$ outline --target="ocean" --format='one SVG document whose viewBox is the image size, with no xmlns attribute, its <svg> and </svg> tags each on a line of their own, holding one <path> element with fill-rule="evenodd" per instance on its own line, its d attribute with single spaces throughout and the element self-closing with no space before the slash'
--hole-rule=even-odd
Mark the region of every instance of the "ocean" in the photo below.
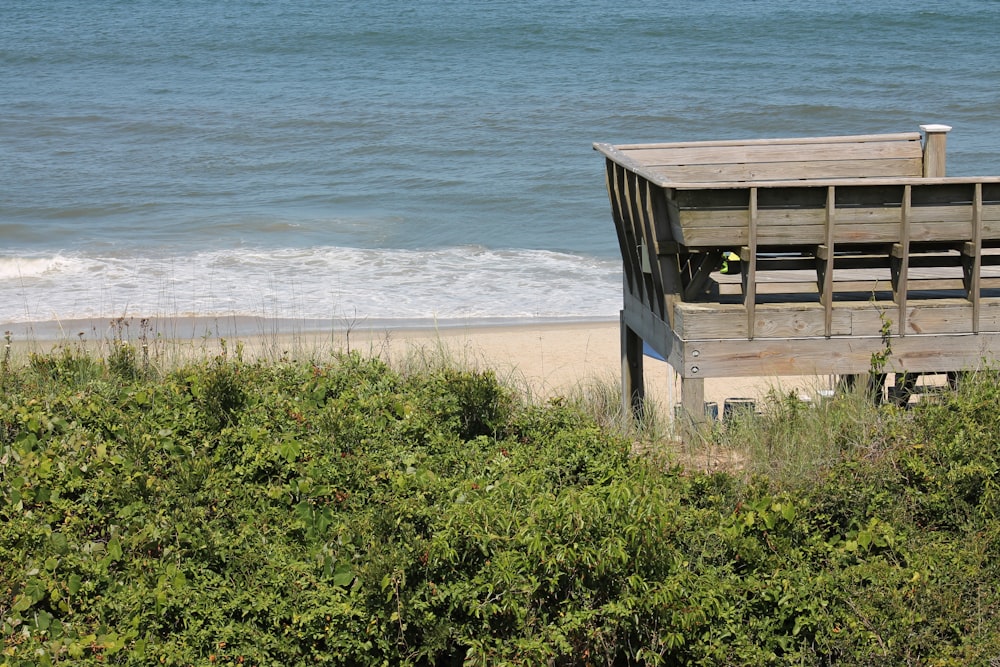
<svg viewBox="0 0 1000 667">
<path fill-rule="evenodd" d="M 100 318 L 248 317 L 271 321 L 411 326 L 552 320 L 614 320 L 621 305 L 621 280 L 618 250 L 605 189 L 603 163 L 593 144 L 912 131 L 925 122 L 953 125 L 948 141 L 949 175 L 1000 174 L 1000 3 L 995 0 L 856 1 L 738 0 L 722 2 L 428 0 L 424 2 L 312 0 L 229 1 L 163 0 L 0 0 L 0 329 L 24 328 L 27 323 Z"/>
</svg>

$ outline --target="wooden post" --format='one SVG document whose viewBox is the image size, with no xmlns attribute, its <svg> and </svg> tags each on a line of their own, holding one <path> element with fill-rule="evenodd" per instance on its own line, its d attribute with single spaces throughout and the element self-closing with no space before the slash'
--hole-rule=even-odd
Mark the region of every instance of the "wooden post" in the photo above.
<svg viewBox="0 0 1000 667">
<path fill-rule="evenodd" d="M 685 417 L 691 422 L 699 424 L 706 421 L 705 406 L 704 378 L 689 378 L 681 377 L 681 404 Z"/>
<path fill-rule="evenodd" d="M 946 125 L 934 124 L 920 125 L 921 131 L 925 133 L 923 163 L 923 177 L 944 177 L 946 173 L 946 135 L 953 127 Z"/>
<path fill-rule="evenodd" d="M 623 408 L 629 409 L 632 415 L 639 420 L 642 416 L 645 390 L 643 372 L 643 340 L 626 324 L 624 309 L 620 314 L 621 349 L 622 387 L 622 400 Z"/>
</svg>

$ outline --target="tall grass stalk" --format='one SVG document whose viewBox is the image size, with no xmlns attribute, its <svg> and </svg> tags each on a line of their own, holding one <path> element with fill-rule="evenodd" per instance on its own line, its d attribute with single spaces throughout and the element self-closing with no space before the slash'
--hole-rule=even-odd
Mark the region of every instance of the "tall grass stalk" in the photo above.
<svg viewBox="0 0 1000 667">
<path fill-rule="evenodd" d="M 646 396 L 639 420 L 622 404 L 620 379 L 616 376 L 608 375 L 603 376 L 595 375 L 581 380 L 567 392 L 565 399 L 593 417 L 598 424 L 609 433 L 624 438 L 632 443 L 635 454 L 653 458 L 666 465 L 692 463 L 683 457 L 683 444 L 672 422 L 668 408 L 652 395 Z"/>
<path fill-rule="evenodd" d="M 891 405 L 875 405 L 864 386 L 830 396 L 819 396 L 805 401 L 795 393 L 783 394 L 773 390 L 758 403 L 758 411 L 737 413 L 715 428 L 705 445 L 739 453 L 742 471 L 749 476 L 760 475 L 788 485 L 807 484 L 825 470 L 846 459 L 878 459 L 896 443 L 912 435 L 914 412 Z"/>
<path fill-rule="evenodd" d="M 738 411 L 722 420 L 696 424 L 682 423 L 675 420 L 669 408 L 648 397 L 641 418 L 637 420 L 622 405 L 618 377 L 588 377 L 567 394 L 567 399 L 587 412 L 605 429 L 632 442 L 635 454 L 654 458 L 665 465 L 678 465 L 690 471 L 724 471 L 749 477 L 762 476 L 784 484 L 807 484 L 832 466 L 848 458 L 876 459 L 894 443 L 912 432 L 913 413 L 889 405 L 875 406 L 863 385 L 831 396 L 822 391 L 783 393 L 774 388 L 757 401 L 757 411 Z"/>
</svg>

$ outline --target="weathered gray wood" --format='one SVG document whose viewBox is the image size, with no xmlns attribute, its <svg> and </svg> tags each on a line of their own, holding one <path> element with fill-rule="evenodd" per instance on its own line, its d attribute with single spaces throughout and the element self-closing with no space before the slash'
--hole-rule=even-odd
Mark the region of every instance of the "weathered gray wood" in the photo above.
<svg viewBox="0 0 1000 667">
<path fill-rule="evenodd" d="M 697 423 L 702 423 L 706 421 L 705 406 L 705 401 L 704 380 L 700 378 L 681 377 L 681 403 L 683 411 L 688 420 Z"/>
<path fill-rule="evenodd" d="M 685 341 L 715 339 L 745 340 L 749 338 L 747 318 L 743 304 L 692 304 L 685 303 L 675 305 L 676 334 Z M 786 304 L 757 304 L 754 327 L 755 337 L 785 339 L 826 335 L 825 310 L 818 304 L 806 303 Z M 838 308 L 831 313 L 831 335 L 850 335 L 853 329 L 850 308 Z"/>
<path fill-rule="evenodd" d="M 704 378 L 749 375 L 824 374 L 866 374 L 873 353 L 885 351 L 884 333 L 893 338 L 887 372 L 952 370 L 978 364 L 1000 341 L 1000 268 L 1000 212 L 1000 177 L 945 177 L 944 126 L 923 126 L 925 140 L 917 133 L 755 140 L 594 146 L 607 157 L 608 188 L 623 257 L 625 304 L 622 314 L 623 400 L 635 411 L 642 392 L 642 343 L 646 340 L 682 376 L 682 405 L 690 418 L 703 419 Z M 721 253 L 739 249 L 740 275 L 715 274 Z"/>
<path fill-rule="evenodd" d="M 606 149 L 624 151 L 652 147 L 675 147 L 679 148 L 709 146 L 759 146 L 811 144 L 854 143 L 896 141 L 920 141 L 922 135 L 918 132 L 908 132 L 904 133 L 805 137 L 785 138 L 770 138 L 739 140 L 718 140 L 637 144 L 621 144 L 613 146 L 609 144 L 595 143 L 594 147 L 602 152 Z"/>
<path fill-rule="evenodd" d="M 725 244 L 740 245 L 748 243 L 746 230 L 747 208 L 739 209 L 709 210 L 677 209 L 677 222 L 671 226 L 673 237 L 689 248 L 712 247 Z M 826 242 L 826 208 L 802 209 L 762 209 L 758 207 L 758 243 L 762 245 L 798 245 L 821 244 Z M 836 208 L 837 222 L 834 243 L 899 243 L 901 231 L 899 209 L 903 203 L 899 200 L 884 207 L 867 207 L 845 206 Z M 971 240 L 974 232 L 974 211 L 970 201 L 974 193 L 971 188 L 967 199 L 952 205 L 932 206 L 912 206 L 910 214 L 910 240 L 916 242 L 947 242 Z M 1000 204 L 983 204 L 980 213 L 982 238 L 1000 239 Z"/>
<path fill-rule="evenodd" d="M 804 181 L 794 178 L 755 182 L 754 185 L 762 189 L 800 187 L 818 187 L 825 188 L 829 186 L 842 187 L 850 186 L 897 187 L 914 183 L 914 177 L 906 176 L 892 177 L 821 177 Z M 680 193 L 710 190 L 727 190 L 740 186 L 747 186 L 747 182 L 705 181 L 686 180 L 682 181 L 664 181 L 651 167 L 639 166 L 637 172 L 652 182 L 663 187 Z M 987 185 L 1000 184 L 1000 176 L 957 176 L 955 177 L 921 178 L 919 182 L 923 185 L 958 185 L 978 182 Z"/>
<path fill-rule="evenodd" d="M 646 306 L 656 311 L 663 306 L 657 303 L 657 286 L 651 273 L 651 263 L 649 253 L 651 251 L 650 226 L 644 216 L 644 202 L 642 198 L 642 194 L 646 181 L 638 177 L 631 177 L 626 182 L 626 194 L 629 210 L 628 219 L 631 223 L 630 235 L 633 245 L 638 268 L 637 281 L 641 286 L 640 295 Z"/>
<path fill-rule="evenodd" d="M 628 172 L 625 168 L 607 159 L 606 164 L 606 176 L 607 188 L 611 204 L 612 214 L 619 242 L 623 263 L 623 272 L 624 288 L 627 293 L 638 291 L 637 278 L 638 269 L 632 247 L 632 241 L 627 235 L 632 226 L 626 222 L 626 211 L 623 206 L 623 183 Z"/>
<path fill-rule="evenodd" d="M 878 159 L 850 161 L 845 160 L 761 163 L 647 166 L 646 170 L 664 180 L 671 181 L 687 180 L 728 182 L 746 181 L 788 180 L 798 175 L 803 178 L 838 177 L 848 178 L 856 177 L 859 171 L 866 170 L 872 177 L 908 175 L 922 167 L 919 158 L 906 159 Z"/>
<path fill-rule="evenodd" d="M 666 301 L 664 293 L 664 277 L 661 273 L 661 267 L 659 262 L 651 259 L 659 255 L 659 245 L 657 236 L 658 224 L 655 218 L 653 203 L 654 194 L 648 181 L 643 180 L 637 184 L 637 209 L 642 235 L 643 269 L 648 297 L 648 305 L 660 319 L 667 319 L 666 310 Z"/>
<path fill-rule="evenodd" d="M 723 146 L 683 145 L 671 147 L 659 146 L 640 147 L 622 150 L 624 154 L 639 163 L 654 166 L 678 166 L 781 163 L 855 162 L 873 160 L 922 160 L 921 144 L 918 138 L 903 140 L 792 143 L 737 144 Z M 905 175 L 922 176 L 922 170 L 907 170 Z M 857 176 L 866 176 L 865 172 L 856 171 Z"/>
<path fill-rule="evenodd" d="M 624 156 L 665 179 L 673 181 L 760 181 L 810 178 L 923 176 L 923 154 L 917 135 L 903 140 L 898 139 L 858 141 L 825 141 L 694 145 L 660 145 L 619 148 Z"/>
<path fill-rule="evenodd" d="M 666 322 L 656 316 L 631 295 L 625 295 L 624 319 L 626 324 L 643 342 L 647 344 L 673 367 L 677 369 L 684 359 L 681 354 L 683 345 L 676 332 L 668 326 Z"/>
<path fill-rule="evenodd" d="M 741 248 L 740 252 L 741 262 L 746 268 L 743 274 L 744 302 L 747 311 L 748 331 L 748 338 L 753 339 L 754 333 L 757 279 L 756 278 L 757 254 L 757 228 L 758 224 L 757 189 L 752 187 L 750 191 L 748 218 L 748 245 Z"/>
<path fill-rule="evenodd" d="M 921 129 L 925 134 L 926 138 L 924 144 L 922 177 L 944 177 L 946 173 L 946 135 L 952 128 L 946 125 L 938 125 L 922 125 Z"/>
<path fill-rule="evenodd" d="M 627 407 L 636 418 L 641 418 L 644 405 L 645 391 L 643 372 L 643 341 L 627 324 L 624 311 L 622 311 L 620 317 L 621 345 L 622 387 L 622 405 Z"/>
<path fill-rule="evenodd" d="M 681 299 L 683 288 L 678 251 L 679 247 L 672 235 L 666 197 L 662 189 L 647 182 L 649 189 L 649 205 L 655 239 L 654 251 L 662 283 L 662 291 L 663 307 L 666 317 L 662 317 L 669 325 L 673 327 L 674 303 Z"/>
<path fill-rule="evenodd" d="M 833 284 L 835 267 L 835 231 L 837 219 L 836 212 L 836 189 L 832 186 L 827 189 L 827 205 L 825 211 L 825 238 L 822 246 L 822 257 L 817 258 L 817 264 L 819 287 L 821 294 L 820 300 L 824 307 L 824 334 L 827 338 L 832 335 L 833 313 Z"/>
<path fill-rule="evenodd" d="M 982 223 L 983 200 L 982 184 L 975 184 L 973 207 L 973 240 L 969 243 L 963 244 L 963 276 L 966 289 L 967 297 L 972 302 L 972 333 L 980 333 L 981 303 L 982 243 Z"/>
<path fill-rule="evenodd" d="M 906 330 L 907 300 L 909 288 L 908 271 L 909 273 L 911 206 L 912 186 L 907 185 L 904 189 L 900 215 L 900 241 L 893 247 L 900 250 L 898 259 L 892 264 L 894 298 L 898 305 L 898 321 L 900 325 L 899 336 L 905 335 Z M 890 257 L 891 260 L 896 258 Z"/>
<path fill-rule="evenodd" d="M 809 338 L 796 340 L 754 339 L 734 345 L 732 341 L 706 341 L 685 344 L 685 363 L 681 370 L 682 377 L 763 377 L 863 373 L 871 368 L 871 354 L 882 352 L 885 348 L 880 336 L 851 337 Z M 1000 349 L 1000 333 L 981 333 L 949 336 L 909 336 L 892 340 L 892 353 L 885 367 L 886 372 L 939 372 L 943 370 L 972 369 L 996 362 L 995 350 Z"/>
<path fill-rule="evenodd" d="M 713 272 L 717 270 L 720 264 L 721 258 L 719 251 L 706 251 L 689 257 L 691 270 L 683 294 L 684 301 L 693 301 L 698 299 L 704 292 Z"/>
<path fill-rule="evenodd" d="M 736 344 L 748 339 L 746 317 L 742 304 L 697 303 L 678 303 L 675 307 L 675 333 L 683 344 L 701 340 L 729 340 Z M 825 336 L 825 310 L 820 303 L 759 303 L 756 309 L 755 338 L 794 340 L 793 339 Z M 905 333 L 913 335 L 946 334 L 969 334 L 974 305 L 964 298 L 942 298 L 919 302 L 911 301 L 907 312 Z M 838 302 L 831 313 L 832 320 L 830 332 L 832 336 L 880 336 L 883 323 L 888 321 L 891 334 L 899 335 L 899 323 L 895 318 L 896 306 L 892 302 Z M 988 333 L 1000 333 L 1000 297 L 981 300 L 980 331 Z"/>
</svg>

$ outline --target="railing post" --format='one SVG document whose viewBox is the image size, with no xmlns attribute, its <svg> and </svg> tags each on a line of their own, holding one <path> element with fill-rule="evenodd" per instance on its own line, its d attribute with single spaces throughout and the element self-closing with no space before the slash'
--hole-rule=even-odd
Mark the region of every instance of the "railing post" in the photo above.
<svg viewBox="0 0 1000 667">
<path fill-rule="evenodd" d="M 928 124 L 919 126 L 925 135 L 923 149 L 923 177 L 944 177 L 946 173 L 946 135 L 953 127 L 939 124 Z"/>
</svg>

